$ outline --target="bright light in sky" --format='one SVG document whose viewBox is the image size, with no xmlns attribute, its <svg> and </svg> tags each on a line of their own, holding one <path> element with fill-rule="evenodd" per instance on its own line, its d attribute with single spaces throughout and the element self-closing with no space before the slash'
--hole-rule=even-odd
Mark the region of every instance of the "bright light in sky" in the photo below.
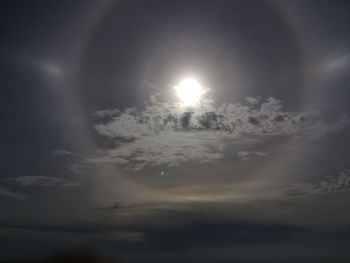
<svg viewBox="0 0 350 263">
<path fill-rule="evenodd" d="M 178 96 L 181 100 L 185 106 L 194 106 L 198 104 L 202 95 L 204 94 L 204 89 L 203 91 L 202 87 L 199 82 L 194 79 L 190 78 L 185 78 L 187 79 L 182 80 L 179 84 L 174 87 Z"/>
</svg>

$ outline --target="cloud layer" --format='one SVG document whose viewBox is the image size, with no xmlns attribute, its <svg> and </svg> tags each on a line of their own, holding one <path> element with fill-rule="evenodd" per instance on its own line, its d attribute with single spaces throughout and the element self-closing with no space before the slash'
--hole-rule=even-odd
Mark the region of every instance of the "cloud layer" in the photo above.
<svg viewBox="0 0 350 263">
<path fill-rule="evenodd" d="M 94 116 L 97 122 L 95 129 L 99 135 L 109 140 L 110 148 L 100 150 L 97 157 L 93 157 L 86 160 L 88 162 L 115 163 L 132 170 L 140 170 L 146 167 L 165 165 L 166 166 L 177 166 L 185 162 L 192 162 L 205 163 L 216 162 L 224 157 L 225 146 L 229 144 L 240 143 L 254 139 L 263 141 L 274 136 L 285 136 L 295 140 L 320 141 L 340 131 L 349 121 L 347 116 L 342 116 L 334 123 L 326 123 L 317 112 L 307 112 L 301 113 L 291 112 L 284 109 L 283 102 L 271 97 L 260 103 L 258 99 L 252 98 L 247 98 L 247 104 L 233 103 L 225 104 L 215 107 L 210 99 L 204 100 L 199 107 L 191 108 L 185 108 L 175 103 L 166 102 L 162 103 L 152 102 L 143 109 L 128 108 L 124 111 L 114 110 L 95 111 Z M 253 151 L 245 157 L 267 155 L 258 151 Z M 237 154 L 244 159 L 245 150 Z"/>
</svg>

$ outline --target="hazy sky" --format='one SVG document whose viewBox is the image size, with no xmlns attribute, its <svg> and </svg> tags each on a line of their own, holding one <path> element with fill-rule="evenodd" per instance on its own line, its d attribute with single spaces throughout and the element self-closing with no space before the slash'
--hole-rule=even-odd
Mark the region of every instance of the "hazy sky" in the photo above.
<svg viewBox="0 0 350 263">
<path fill-rule="evenodd" d="M 2 93 L 0 199 L 0 261 L 71 249 L 88 248 L 111 257 L 120 257 L 129 262 L 350 262 L 350 193 L 349 85 L 350 81 L 350 4 L 346 1 L 169 1 L 107 1 L 4 1 L 0 7 L 0 53 Z M 186 77 L 196 78 L 206 91 L 199 105 L 189 108 L 181 106 L 173 86 Z"/>
</svg>

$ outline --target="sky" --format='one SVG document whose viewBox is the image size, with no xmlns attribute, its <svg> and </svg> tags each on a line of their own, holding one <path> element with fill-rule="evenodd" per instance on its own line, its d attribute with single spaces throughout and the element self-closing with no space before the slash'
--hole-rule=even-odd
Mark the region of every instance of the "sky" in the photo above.
<svg viewBox="0 0 350 263">
<path fill-rule="evenodd" d="M 350 5 L 347 1 L 297 0 L 163 1 L 159 0 L 101 1 L 16 1 L 1 1 L 0 12 L 1 121 L 0 202 L 0 262 L 8 262 L 21 258 L 30 258 L 64 251 L 85 250 L 124 262 L 255 262 L 350 262 L 350 256 L 350 149 L 350 90 Z M 183 106 L 174 88 L 180 81 L 189 77 L 198 81 L 205 90 L 199 103 L 191 107 Z"/>
</svg>

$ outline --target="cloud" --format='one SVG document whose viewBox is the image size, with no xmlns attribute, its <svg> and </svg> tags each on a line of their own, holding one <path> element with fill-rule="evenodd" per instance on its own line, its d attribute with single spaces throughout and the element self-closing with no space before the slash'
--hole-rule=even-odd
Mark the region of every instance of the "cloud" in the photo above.
<svg viewBox="0 0 350 263">
<path fill-rule="evenodd" d="M 13 193 L 13 192 L 1 186 L 0 187 L 0 197 L 14 198 L 15 199 L 22 200 L 28 198 L 25 195 Z"/>
<path fill-rule="evenodd" d="M 328 176 L 321 180 L 316 182 L 311 183 L 307 183 L 293 184 L 283 189 L 284 196 L 290 197 L 294 197 L 324 193 L 329 193 L 341 191 L 348 190 L 350 189 L 350 169 L 346 169 L 338 174 L 339 175 L 334 175 Z"/>
<path fill-rule="evenodd" d="M 249 160 L 250 159 L 254 156 L 256 156 L 263 157 L 269 154 L 270 153 L 258 151 L 239 151 L 238 153 L 237 151 L 237 155 L 240 159 L 241 157 L 243 161 Z"/>
<path fill-rule="evenodd" d="M 325 62 L 325 70 L 329 72 L 335 72 L 342 69 L 347 69 L 350 64 L 350 54 L 348 53 L 340 56 L 334 57 Z"/>
<path fill-rule="evenodd" d="M 342 130 L 348 124 L 349 119 L 346 115 L 342 116 L 334 123 L 326 123 L 317 112 L 311 112 L 297 113 L 284 110 L 283 102 L 271 97 L 260 103 L 258 99 L 247 97 L 249 105 L 234 103 L 225 104 L 215 107 L 210 99 L 203 100 L 201 106 L 193 108 L 183 108 L 176 103 L 162 102 L 148 103 L 144 109 L 128 108 L 124 111 L 116 110 L 98 111 L 93 115 L 97 122 L 95 129 L 98 135 L 109 139 L 111 143 L 109 148 L 99 150 L 97 155 L 84 161 L 94 163 L 115 163 L 127 169 L 138 170 L 148 167 L 164 165 L 169 166 L 177 166 L 185 162 L 209 163 L 216 162 L 224 157 L 225 147 L 230 144 L 239 143 L 256 138 L 263 140 L 276 136 L 286 136 L 296 140 L 307 140 L 311 142 L 324 140 Z M 251 152 L 241 151 L 238 156 L 246 159 L 252 156 L 262 156 L 266 153 L 255 151 Z"/>
<path fill-rule="evenodd" d="M 57 149 L 55 150 L 51 153 L 55 156 L 75 156 L 77 155 L 71 152 L 66 150 L 61 150 Z"/>
<path fill-rule="evenodd" d="M 258 99 L 251 97 L 247 97 L 245 98 L 247 102 L 253 105 L 259 104 L 258 103 Z"/>
<path fill-rule="evenodd" d="M 191 133 L 181 132 L 170 132 L 165 134 L 161 134 L 157 136 L 146 136 L 143 138 L 130 143 L 124 144 L 114 149 L 110 150 L 104 152 L 104 156 L 86 160 L 89 162 L 112 163 L 123 165 L 132 170 L 140 170 L 148 166 L 155 166 L 166 165 L 170 167 L 173 166 L 177 166 L 181 163 L 188 161 L 192 161 L 200 163 L 204 163 L 215 162 L 223 157 L 222 152 L 223 143 L 218 143 L 215 133 L 203 133 L 195 132 Z"/>
<path fill-rule="evenodd" d="M 294 239 L 296 234 L 304 234 L 309 232 L 309 230 L 303 228 L 290 225 L 261 223 L 250 222 L 248 223 L 234 221 L 232 222 L 214 222 L 210 223 L 204 222 L 197 222 L 186 225 L 180 228 L 162 231 L 155 231 L 151 233 L 147 233 L 145 240 L 148 246 L 152 246 L 154 251 L 160 247 L 164 250 L 170 252 L 190 250 L 194 247 L 199 248 L 212 248 L 216 247 L 218 248 L 248 246 L 255 246 L 262 243 L 265 245 L 282 243 Z M 184 237 L 186 237 L 186 242 L 184 242 Z"/>
<path fill-rule="evenodd" d="M 74 173 L 77 174 L 84 174 L 88 172 L 89 168 L 88 166 L 87 168 L 87 166 L 80 163 L 74 163 L 70 165 L 66 168 L 68 169 Z"/>
<path fill-rule="evenodd" d="M 71 180 L 60 178 L 55 177 L 39 176 L 19 176 L 21 177 L 9 178 L 8 179 L 8 180 L 14 182 L 21 187 L 36 186 L 49 186 L 68 187 L 72 187 L 80 185 L 76 182 Z"/>
<path fill-rule="evenodd" d="M 183 225 L 173 225 L 170 227 L 164 227 L 165 223 L 160 220 L 167 218 L 173 218 L 178 216 L 178 210 L 166 210 L 164 214 L 160 217 L 154 217 L 147 219 L 159 219 L 161 223 L 157 226 L 150 224 L 138 225 L 128 224 L 126 226 L 118 222 L 114 222 L 110 224 L 102 224 L 98 221 L 84 222 L 77 224 L 73 223 L 51 224 L 53 223 L 40 224 L 2 221 L 0 230 L 8 229 L 20 231 L 26 229 L 26 234 L 31 233 L 46 233 L 50 234 L 65 233 L 70 233 L 84 236 L 87 240 L 90 237 L 97 237 L 104 238 L 105 240 L 122 242 L 126 245 L 133 245 L 138 253 L 144 253 L 165 251 L 175 251 L 190 250 L 194 247 L 220 247 L 248 245 L 253 246 L 261 243 L 277 243 L 291 239 L 295 234 L 309 232 L 307 229 L 300 227 L 287 224 L 256 222 L 252 221 L 248 222 L 233 220 L 229 222 L 225 221 L 220 221 L 208 222 L 208 218 L 201 218 Z M 130 244 L 129 241 L 144 241 L 139 243 Z M 186 235 L 186 242 L 182 241 Z M 181 217 L 186 216 L 182 214 Z"/>
</svg>

